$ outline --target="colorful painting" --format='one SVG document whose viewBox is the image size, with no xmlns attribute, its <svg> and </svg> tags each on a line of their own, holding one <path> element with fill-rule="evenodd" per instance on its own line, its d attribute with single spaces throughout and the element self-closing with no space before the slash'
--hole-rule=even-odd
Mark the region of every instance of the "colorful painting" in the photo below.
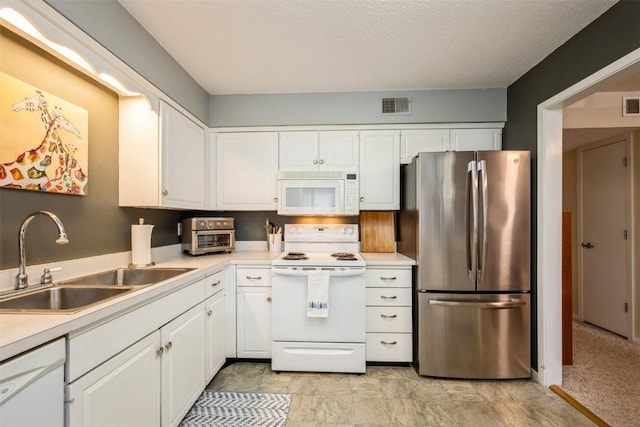
<svg viewBox="0 0 640 427">
<path fill-rule="evenodd" d="M 0 187 L 77 195 L 86 195 L 88 184 L 88 111 L 58 97 L 40 90 L 29 84 L 6 74 L 0 72 Z"/>
</svg>

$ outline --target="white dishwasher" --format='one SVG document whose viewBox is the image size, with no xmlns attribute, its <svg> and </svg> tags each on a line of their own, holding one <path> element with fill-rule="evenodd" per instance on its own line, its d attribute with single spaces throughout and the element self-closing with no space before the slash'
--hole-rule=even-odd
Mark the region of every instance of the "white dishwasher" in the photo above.
<svg viewBox="0 0 640 427">
<path fill-rule="evenodd" d="M 18 356 L 0 364 L 0 427 L 62 427 L 64 423 L 64 381 L 65 339 L 63 338 Z"/>
</svg>

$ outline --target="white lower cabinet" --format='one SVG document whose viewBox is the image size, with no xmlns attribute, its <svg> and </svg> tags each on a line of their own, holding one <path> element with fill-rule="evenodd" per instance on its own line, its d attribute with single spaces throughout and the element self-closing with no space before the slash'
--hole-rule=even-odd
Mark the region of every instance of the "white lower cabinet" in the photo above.
<svg viewBox="0 0 640 427">
<path fill-rule="evenodd" d="M 206 324 L 205 328 L 206 334 L 206 374 L 207 379 L 212 379 L 224 364 L 226 359 L 225 354 L 225 331 L 226 327 L 225 316 L 225 292 L 219 292 L 205 301 L 205 306 Z"/>
<path fill-rule="evenodd" d="M 412 362 L 412 296 L 411 267 L 378 266 L 367 268 L 366 276 L 367 296 L 367 309 L 366 360 L 380 362 Z"/>
<path fill-rule="evenodd" d="M 161 426 L 177 426 L 195 401 L 205 386 L 205 313 L 203 304 L 199 304 L 160 329 L 162 352 L 161 373 Z"/>
<path fill-rule="evenodd" d="M 206 385 L 225 362 L 224 324 L 225 312 L 224 286 L 225 270 L 221 271 L 186 286 L 175 292 L 87 330 L 71 334 L 67 341 L 68 362 L 65 368 L 65 420 L 67 426 L 93 427 L 98 426 L 177 426 L 196 400 Z"/>
<path fill-rule="evenodd" d="M 238 297 L 237 302 L 237 358 L 271 358 L 271 352 L 272 343 L 271 334 L 271 287 L 238 287 L 237 292 Z"/>
<path fill-rule="evenodd" d="M 144 338 L 66 387 L 65 395 L 66 407 L 66 426 L 109 426 L 154 427 L 160 425 L 160 369 L 161 357 L 158 353 L 160 346 L 160 332 L 156 331 Z"/>
<path fill-rule="evenodd" d="M 272 345 L 271 324 L 272 305 L 271 300 L 271 269 L 262 267 L 237 267 L 237 276 L 237 358 L 270 358 Z"/>
</svg>

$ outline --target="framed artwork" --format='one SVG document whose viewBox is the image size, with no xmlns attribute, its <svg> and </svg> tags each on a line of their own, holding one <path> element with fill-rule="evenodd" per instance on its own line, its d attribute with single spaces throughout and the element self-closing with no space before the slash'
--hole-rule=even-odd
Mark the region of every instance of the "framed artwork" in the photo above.
<svg viewBox="0 0 640 427">
<path fill-rule="evenodd" d="M 0 72 L 0 187 L 77 195 L 86 195 L 88 187 L 88 111 L 56 96 L 42 91 L 31 85 L 4 73 Z"/>
</svg>

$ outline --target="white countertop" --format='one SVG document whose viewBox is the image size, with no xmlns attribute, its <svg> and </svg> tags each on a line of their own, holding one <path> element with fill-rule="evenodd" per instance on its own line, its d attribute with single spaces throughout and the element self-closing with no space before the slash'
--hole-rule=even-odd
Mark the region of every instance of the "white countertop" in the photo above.
<svg viewBox="0 0 640 427">
<path fill-rule="evenodd" d="M 386 265 L 393 264 L 399 266 L 410 266 L 415 265 L 415 261 L 411 258 L 396 252 L 392 253 L 382 253 L 364 252 L 360 252 L 360 255 L 366 260 L 367 266 L 371 266 Z"/>
<path fill-rule="evenodd" d="M 93 323 L 114 317 L 137 306 L 142 305 L 162 296 L 175 291 L 186 285 L 218 271 L 230 264 L 245 265 L 271 265 L 271 260 L 281 254 L 279 252 L 257 251 L 240 251 L 231 253 L 196 256 L 182 255 L 165 258 L 162 262 L 158 262 L 154 267 L 172 267 L 195 268 L 195 270 L 174 278 L 134 291 L 123 296 L 83 310 L 73 314 L 0 314 L 0 361 L 4 360 L 77 330 L 81 330 Z M 369 265 L 414 265 L 414 260 L 397 253 L 361 253 Z M 95 272 L 118 267 L 107 266 L 106 268 L 96 268 Z"/>
</svg>

